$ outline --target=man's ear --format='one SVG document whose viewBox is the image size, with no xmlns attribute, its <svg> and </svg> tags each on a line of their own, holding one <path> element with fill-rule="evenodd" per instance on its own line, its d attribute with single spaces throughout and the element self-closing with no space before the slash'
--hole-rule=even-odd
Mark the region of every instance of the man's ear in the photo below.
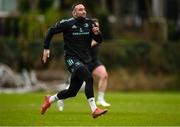
<svg viewBox="0 0 180 127">
<path fill-rule="evenodd" d="M 76 16 L 76 12 L 73 10 L 72 12 L 72 16 L 75 17 Z"/>
</svg>

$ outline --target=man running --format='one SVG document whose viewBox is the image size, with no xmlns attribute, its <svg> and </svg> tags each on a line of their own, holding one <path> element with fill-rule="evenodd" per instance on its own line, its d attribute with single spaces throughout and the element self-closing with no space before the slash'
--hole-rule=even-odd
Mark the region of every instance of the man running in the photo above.
<svg viewBox="0 0 180 127">
<path fill-rule="evenodd" d="M 84 81 L 86 82 L 85 89 L 85 94 L 88 100 L 92 113 L 93 118 L 95 118 L 107 112 L 107 110 L 98 108 L 96 105 L 94 97 L 93 84 L 93 78 L 90 71 L 89 70 L 88 65 L 92 59 L 90 53 L 91 44 L 91 40 L 93 39 L 97 42 L 100 43 L 102 42 L 102 38 L 101 33 L 98 26 L 95 26 L 95 25 L 91 19 L 86 18 L 86 10 L 83 4 L 81 3 L 76 3 L 72 8 L 72 13 L 73 17 L 69 19 L 65 20 L 62 20 L 59 22 L 54 26 L 50 28 L 49 29 L 45 38 L 44 44 L 43 59 L 43 60 L 45 64 L 50 55 L 50 49 L 49 51 L 50 42 L 54 34 L 60 33 L 62 32 L 63 33 L 64 41 L 64 56 L 66 65 L 68 69 L 71 74 L 70 85 L 68 89 L 63 90 L 52 96 L 46 96 L 45 101 L 42 106 L 41 113 L 42 114 L 44 114 L 49 107 L 50 107 L 52 103 L 58 100 L 65 99 L 67 98 L 76 96 Z"/>
<path fill-rule="evenodd" d="M 92 58 L 92 60 L 88 66 L 88 67 L 90 71 L 93 75 L 93 76 L 98 82 L 98 95 L 97 99 L 96 104 L 104 107 L 110 107 L 111 105 L 105 101 L 104 96 L 107 86 L 108 78 L 108 74 L 104 65 L 100 62 L 99 57 L 99 44 L 94 40 L 92 40 L 91 45 L 90 53 Z M 57 103 L 58 109 L 59 111 L 63 111 L 64 107 L 64 101 L 62 100 L 58 100 Z M 94 23 L 99 27 L 99 23 L 97 19 L 93 19 Z"/>
</svg>

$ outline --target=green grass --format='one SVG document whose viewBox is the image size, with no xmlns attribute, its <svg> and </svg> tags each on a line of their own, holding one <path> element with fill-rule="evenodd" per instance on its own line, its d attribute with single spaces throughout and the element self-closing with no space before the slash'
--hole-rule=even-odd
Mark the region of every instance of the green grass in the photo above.
<svg viewBox="0 0 180 127">
<path fill-rule="evenodd" d="M 87 101 L 83 93 L 79 93 L 75 98 L 71 98 L 65 101 L 65 110 L 62 112 L 58 112 L 55 104 L 49 109 L 45 115 L 40 115 L 40 109 L 41 105 L 44 100 L 44 95 L 47 93 L 40 93 L 18 94 L 0 94 L 0 126 L 7 125 L 15 125 L 19 126 L 24 125 L 33 126 L 45 126 L 54 125 L 61 126 L 65 125 L 82 126 L 86 125 L 93 126 L 91 125 L 98 126 L 108 126 L 112 125 L 114 126 L 119 125 L 123 125 L 121 126 L 127 125 L 131 126 L 134 125 L 138 126 L 143 125 L 143 126 L 148 125 L 148 126 L 159 125 L 157 126 L 180 125 L 180 93 L 162 93 L 107 93 L 106 98 L 112 105 L 109 109 L 108 113 L 101 117 L 94 119 L 91 116 L 90 109 Z"/>
</svg>

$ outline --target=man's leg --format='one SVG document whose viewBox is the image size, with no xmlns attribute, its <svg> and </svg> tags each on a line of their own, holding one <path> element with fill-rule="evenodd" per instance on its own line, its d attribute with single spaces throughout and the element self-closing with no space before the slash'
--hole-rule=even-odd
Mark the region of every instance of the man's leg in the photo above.
<svg viewBox="0 0 180 127">
<path fill-rule="evenodd" d="M 57 103 L 57 107 L 60 112 L 64 110 L 64 100 L 62 99 L 63 100 L 58 100 Z"/>
<path fill-rule="evenodd" d="M 79 80 L 79 78 L 74 74 L 72 74 L 71 80 L 69 88 L 61 91 L 59 93 L 52 96 L 46 96 L 45 101 L 42 107 L 41 114 L 44 114 L 46 111 L 51 105 L 53 103 L 58 100 L 62 100 L 67 98 L 76 96 L 76 95 L 81 87 L 82 86 L 82 82 L 84 81 Z"/>
<path fill-rule="evenodd" d="M 100 105 L 105 106 L 103 107 L 108 107 L 111 105 L 105 101 L 104 96 L 107 86 L 108 78 L 108 74 L 105 67 L 102 65 L 100 65 L 94 69 L 92 73 L 94 77 L 95 76 L 97 78 L 98 82 L 98 95 L 97 104 Z"/>
<path fill-rule="evenodd" d="M 92 112 L 94 112 L 95 111 L 97 107 L 95 103 L 94 97 L 93 84 L 93 78 L 91 74 L 85 66 L 81 66 L 76 72 L 77 78 L 81 79 L 82 83 L 84 81 L 86 82 L 85 89 L 85 94 L 89 102 Z M 64 102 L 63 104 L 63 99 L 60 97 L 65 95 L 60 95 L 58 96 L 59 100 L 57 103 L 58 103 L 58 107 L 59 111 L 62 111 L 63 110 Z M 74 83 L 72 84 L 78 83 L 78 81 L 74 80 L 73 75 L 71 75 L 71 79 L 70 84 Z M 70 86 L 71 89 L 71 85 Z"/>
<path fill-rule="evenodd" d="M 91 74 L 88 69 L 84 66 L 79 67 L 76 71 L 76 73 L 77 79 L 79 79 L 81 81 L 81 85 L 84 80 L 86 83 L 85 90 L 85 94 L 88 100 L 92 113 L 93 118 L 95 118 L 102 115 L 103 114 L 107 112 L 107 110 L 103 109 L 97 108 L 94 97 L 93 84 L 93 78 Z M 74 81 L 77 81 L 77 80 L 73 81 L 75 80 L 72 80 L 73 79 L 71 76 L 71 80 L 70 86 L 68 90 L 71 89 L 71 86 L 72 82 L 75 86 L 76 83 L 79 83 Z M 61 96 L 65 96 L 61 93 L 63 92 L 59 93 L 58 94 L 58 98 L 61 99 L 66 99 Z M 79 90 L 82 85 L 79 88 L 78 86 L 78 90 Z"/>
<path fill-rule="evenodd" d="M 48 97 L 47 96 L 45 102 L 46 103 L 42 104 L 47 106 L 42 107 L 42 114 L 44 114 L 46 110 L 50 107 L 51 103 L 56 102 L 54 101 L 65 99 L 69 97 L 73 97 L 76 96 L 77 92 L 78 92 L 82 85 L 83 80 L 84 81 L 86 82 L 85 93 L 87 98 L 92 111 L 92 115 L 94 119 L 95 118 L 107 112 L 107 110 L 97 108 L 96 104 L 95 103 L 93 87 L 93 79 L 90 72 L 88 70 L 85 66 L 81 66 L 76 70 L 75 75 L 72 75 L 69 89 L 68 90 L 64 90 L 60 92 L 56 95 Z"/>
<path fill-rule="evenodd" d="M 103 65 L 100 65 L 96 67 L 95 66 L 93 67 L 92 65 L 92 69 L 95 68 L 92 73 L 94 75 L 98 82 L 98 91 L 97 104 L 102 106 L 104 107 L 108 107 L 111 105 L 105 101 L 104 97 L 107 86 L 108 79 L 108 75 L 106 69 Z M 63 100 L 59 100 L 58 103 L 58 107 L 59 111 L 62 111 L 63 110 L 63 106 L 64 106 Z"/>
<path fill-rule="evenodd" d="M 58 100 L 57 103 L 57 107 L 60 112 L 62 112 L 64 109 L 64 100 L 62 99 L 60 100 Z M 68 81 L 66 89 L 70 88 L 69 87 L 70 82 L 70 78 L 69 76 L 67 83 Z M 84 85 L 85 85 L 85 83 L 84 81 L 81 87 Z"/>
<path fill-rule="evenodd" d="M 81 67 L 81 69 L 78 69 L 79 75 L 78 73 L 79 78 L 80 78 L 84 79 L 82 80 L 86 82 L 85 90 L 85 94 L 88 100 L 92 113 L 93 118 L 97 118 L 97 117 L 102 115 L 103 114 L 107 112 L 107 111 L 108 110 L 104 109 L 97 108 L 95 101 L 93 87 L 93 78 L 91 74 L 87 68 L 85 67 Z"/>
</svg>

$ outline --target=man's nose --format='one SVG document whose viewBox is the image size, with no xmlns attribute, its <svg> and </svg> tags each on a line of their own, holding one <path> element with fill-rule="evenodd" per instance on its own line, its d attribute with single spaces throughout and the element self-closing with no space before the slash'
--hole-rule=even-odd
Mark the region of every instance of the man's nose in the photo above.
<svg viewBox="0 0 180 127">
<path fill-rule="evenodd" d="M 83 14 L 86 14 L 86 11 L 83 11 Z"/>
</svg>

